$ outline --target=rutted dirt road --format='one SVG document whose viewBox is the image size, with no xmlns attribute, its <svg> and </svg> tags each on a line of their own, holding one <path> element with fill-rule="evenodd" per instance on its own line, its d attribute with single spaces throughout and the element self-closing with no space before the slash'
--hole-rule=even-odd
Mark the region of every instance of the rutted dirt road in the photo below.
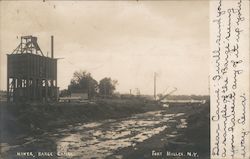
<svg viewBox="0 0 250 159">
<path fill-rule="evenodd" d="M 184 116 L 184 113 L 172 114 L 168 114 L 164 110 L 160 111 L 154 111 L 141 114 L 138 114 L 128 118 L 113 120 L 106 120 L 98 122 L 93 122 L 84 124 L 80 124 L 80 123 L 76 126 L 71 125 L 66 129 L 58 129 L 58 133 L 63 133 L 68 136 L 61 138 L 57 140 L 57 151 L 62 153 L 66 152 L 73 157 L 78 158 L 80 157 L 88 159 L 95 158 L 103 158 L 111 155 L 118 150 L 127 147 L 133 147 L 136 151 L 136 145 L 146 140 L 168 128 L 168 123 L 172 122 L 176 122 L 174 117 Z M 186 128 L 186 119 L 183 118 L 177 128 Z M 171 137 L 173 137 L 177 134 L 167 134 Z M 117 155 L 113 158 L 118 158 L 122 157 L 121 155 Z"/>
<path fill-rule="evenodd" d="M 107 158 L 111 159 L 120 158 L 146 158 L 152 158 L 151 154 L 152 150 L 158 150 L 163 151 L 168 150 L 172 151 L 174 150 L 182 151 L 191 150 L 196 152 L 196 150 L 201 152 L 205 158 L 209 158 L 208 154 L 209 152 L 209 137 L 207 125 L 209 125 L 209 112 L 206 107 L 197 105 L 198 106 L 180 106 L 168 108 L 163 108 L 156 111 L 149 111 L 145 113 L 130 115 L 132 116 L 118 118 L 99 120 L 94 120 L 90 122 L 73 122 L 67 125 L 52 129 L 33 136 L 21 136 L 10 142 L 3 142 L 1 143 L 3 155 L 7 158 L 18 158 L 22 159 L 23 157 L 17 156 L 16 153 L 20 151 L 25 151 L 34 152 L 34 157 L 24 157 L 27 158 L 42 158 L 37 156 L 39 151 L 46 152 L 50 152 L 54 155 L 46 158 L 50 159 L 61 158 L 59 159 L 70 158 L 98 159 Z"/>
</svg>

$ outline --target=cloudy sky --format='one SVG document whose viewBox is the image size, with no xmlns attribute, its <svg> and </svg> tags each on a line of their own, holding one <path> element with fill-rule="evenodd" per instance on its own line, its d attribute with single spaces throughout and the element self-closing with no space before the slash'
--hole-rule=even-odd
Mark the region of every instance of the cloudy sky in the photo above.
<svg viewBox="0 0 250 159">
<path fill-rule="evenodd" d="M 16 1 L 0 1 L 0 39 L 1 81 L 0 89 L 6 89 L 6 54 L 10 53 L 16 48 L 20 41 L 20 36 L 27 35 L 33 35 L 38 37 L 38 42 L 45 55 L 50 51 L 50 36 L 54 34 L 55 54 L 56 58 L 65 58 L 58 61 L 58 84 L 61 89 L 66 88 L 69 83 L 74 71 L 81 70 L 86 70 L 90 72 L 95 79 L 99 81 L 102 77 L 109 77 L 118 80 L 119 84 L 116 89 L 123 93 L 128 93 L 130 89 L 134 90 L 138 88 L 142 94 L 153 94 L 153 73 L 157 72 L 157 92 L 161 93 L 168 87 L 170 88 L 177 87 L 178 91 L 174 94 L 208 94 L 209 56 L 209 9 L 208 2 L 204 1 L 118 1 L 65 1 L 61 2 L 57 1 L 24 1 L 20 2 Z"/>
</svg>

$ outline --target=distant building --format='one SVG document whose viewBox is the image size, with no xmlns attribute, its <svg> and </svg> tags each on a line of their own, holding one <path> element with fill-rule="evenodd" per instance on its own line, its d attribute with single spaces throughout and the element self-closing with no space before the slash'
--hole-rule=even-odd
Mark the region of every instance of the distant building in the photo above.
<svg viewBox="0 0 250 159">
<path fill-rule="evenodd" d="M 72 90 L 71 93 L 71 97 L 78 97 L 82 100 L 88 100 L 89 99 L 88 94 L 86 91 L 82 90 Z"/>
<path fill-rule="evenodd" d="M 81 89 L 74 89 L 72 90 L 71 91 L 70 96 L 64 97 L 60 97 L 59 101 L 62 102 L 83 102 L 88 100 L 89 99 L 88 94 L 85 90 Z"/>
<path fill-rule="evenodd" d="M 75 98 L 76 97 L 81 99 L 82 100 L 88 100 L 89 99 L 88 94 L 89 93 L 79 92 L 73 92 L 70 94 L 72 95 L 70 96 Z"/>
</svg>

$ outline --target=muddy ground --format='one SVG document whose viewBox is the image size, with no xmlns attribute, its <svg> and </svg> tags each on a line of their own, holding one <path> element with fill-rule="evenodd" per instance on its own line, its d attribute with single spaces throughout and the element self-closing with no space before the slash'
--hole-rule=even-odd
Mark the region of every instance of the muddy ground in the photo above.
<svg viewBox="0 0 250 159">
<path fill-rule="evenodd" d="M 209 103 L 204 104 L 172 105 L 167 109 L 158 104 L 149 101 L 135 100 L 101 100 L 95 103 L 89 104 L 64 104 L 42 105 L 26 105 L 28 104 L 6 106 L 1 103 L 1 135 L 1 152 L 2 158 L 69 158 L 127 158 L 131 159 L 144 158 L 200 158 L 204 159 L 209 157 Z M 167 156 L 166 152 L 181 152 L 186 154 L 188 152 L 197 153 L 197 155 L 192 157 L 184 156 L 180 157 L 176 156 Z M 33 152 L 35 157 L 23 157 L 17 156 L 17 152 Z M 53 157 L 38 157 L 36 152 L 49 152 L 53 153 Z M 158 156 L 152 156 L 152 151 L 163 152 Z"/>
</svg>

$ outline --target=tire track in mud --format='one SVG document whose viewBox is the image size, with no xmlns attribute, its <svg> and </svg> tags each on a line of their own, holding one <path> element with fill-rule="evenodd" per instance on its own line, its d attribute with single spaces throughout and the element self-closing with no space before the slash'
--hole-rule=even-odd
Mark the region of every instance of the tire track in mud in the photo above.
<svg viewBox="0 0 250 159">
<path fill-rule="evenodd" d="M 168 114 L 163 110 L 161 111 L 153 111 L 141 114 L 134 115 L 134 116 L 122 119 L 112 120 L 106 120 L 98 122 L 94 122 L 85 124 L 80 124 L 80 123 L 76 126 L 71 126 L 67 129 L 58 130 L 59 132 L 63 132 L 66 137 L 57 140 L 57 151 L 64 153 L 66 152 L 72 154 L 71 158 L 76 158 L 83 157 L 87 159 L 90 158 L 104 158 L 108 156 L 112 156 L 116 152 L 122 149 L 129 147 L 135 149 L 138 144 L 143 142 L 148 139 L 160 133 L 166 129 L 168 129 L 168 123 L 175 122 L 175 117 L 179 117 L 184 115 L 184 113 L 172 114 Z M 186 125 L 185 120 L 184 118 L 179 126 L 179 127 L 183 129 Z M 173 133 L 168 135 L 174 135 Z"/>
</svg>

